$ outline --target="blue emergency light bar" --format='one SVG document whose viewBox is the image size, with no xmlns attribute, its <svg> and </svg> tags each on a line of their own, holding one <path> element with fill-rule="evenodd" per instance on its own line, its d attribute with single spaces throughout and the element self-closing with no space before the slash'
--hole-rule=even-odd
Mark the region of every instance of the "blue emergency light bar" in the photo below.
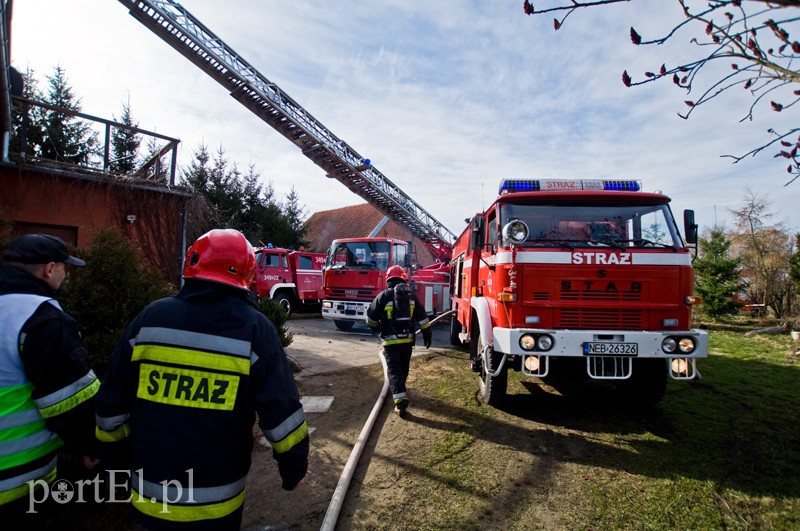
<svg viewBox="0 0 800 531">
<path fill-rule="evenodd" d="M 574 179 L 503 179 L 500 184 L 499 191 L 500 195 L 508 193 L 542 191 L 563 191 L 576 190 L 599 191 L 641 191 L 641 181 L 633 180 Z"/>
</svg>

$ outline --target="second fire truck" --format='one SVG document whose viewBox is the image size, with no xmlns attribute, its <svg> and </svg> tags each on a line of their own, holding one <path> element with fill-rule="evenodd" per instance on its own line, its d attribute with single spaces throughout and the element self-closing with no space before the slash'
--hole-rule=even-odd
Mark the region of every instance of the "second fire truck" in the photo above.
<svg viewBox="0 0 800 531">
<path fill-rule="evenodd" d="M 479 374 L 480 394 L 485 402 L 496 406 L 506 395 L 509 369 L 559 385 L 594 379 L 612 383 L 626 400 L 641 405 L 655 404 L 662 398 L 669 377 L 680 380 L 696 377 L 696 359 L 708 356 L 708 333 L 690 328 L 692 307 L 701 301 L 693 295 L 692 251 L 681 236 L 669 207 L 670 199 L 662 194 L 642 192 L 639 181 L 585 180 L 506 180 L 501 183 L 499 197 L 485 212 L 475 215 L 454 245 L 451 275 L 452 307 L 457 311 L 449 333 L 453 345 L 469 344 L 472 369 Z M 696 244 L 697 232 L 693 211 L 684 212 L 686 242 Z"/>
<path fill-rule="evenodd" d="M 256 261 L 255 290 L 259 298 L 268 298 L 277 301 L 288 315 L 299 309 L 319 309 L 323 294 L 322 286 L 323 276 L 322 270 L 325 264 L 325 254 L 290 250 L 270 246 L 255 249 Z"/>
<path fill-rule="evenodd" d="M 375 297 L 386 288 L 386 272 L 391 266 L 398 265 L 406 269 L 412 289 L 425 307 L 428 314 L 432 315 L 441 313 L 449 307 L 449 267 L 447 261 L 440 261 L 423 268 L 412 267 L 412 243 L 403 240 L 379 237 L 347 238 L 334 240 L 328 253 L 324 274 L 324 299 L 322 303 L 322 317 L 333 321 L 339 330 L 349 330 L 357 323 L 364 324 L 367 309 Z"/>
</svg>

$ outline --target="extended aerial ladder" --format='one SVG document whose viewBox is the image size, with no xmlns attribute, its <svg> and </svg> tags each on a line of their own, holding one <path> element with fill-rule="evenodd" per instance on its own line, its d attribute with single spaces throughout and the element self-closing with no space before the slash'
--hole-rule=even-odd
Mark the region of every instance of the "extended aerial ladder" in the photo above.
<svg viewBox="0 0 800 531">
<path fill-rule="evenodd" d="M 413 235 L 425 243 L 435 257 L 444 261 L 449 260 L 455 235 L 446 228 L 345 142 L 336 136 L 275 84 L 267 79 L 178 3 L 171 0 L 118 0 L 129 9 L 131 15 L 227 89 L 233 97 L 297 146 L 303 154 L 326 172 L 326 176 L 337 180 L 390 218 L 408 228 Z"/>
</svg>

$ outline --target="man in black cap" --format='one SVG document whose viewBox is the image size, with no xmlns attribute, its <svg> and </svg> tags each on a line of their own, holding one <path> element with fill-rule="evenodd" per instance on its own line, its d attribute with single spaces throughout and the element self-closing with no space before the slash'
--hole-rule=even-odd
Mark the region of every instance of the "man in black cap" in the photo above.
<svg viewBox="0 0 800 531">
<path fill-rule="evenodd" d="M 45 487 L 57 477 L 56 452 L 63 446 L 83 458 L 84 465 L 91 469 L 98 462 L 90 457 L 95 455 L 94 398 L 100 383 L 88 363 L 88 357 L 74 319 L 64 312 L 53 297 L 65 279 L 67 264 L 80 267 L 85 265 L 84 261 L 70 255 L 62 239 L 45 234 L 26 234 L 11 242 L 3 252 L 3 263 L 0 269 L 0 440 L 5 447 L 0 454 L 0 516 L 25 516 L 31 489 L 36 485 Z"/>
</svg>

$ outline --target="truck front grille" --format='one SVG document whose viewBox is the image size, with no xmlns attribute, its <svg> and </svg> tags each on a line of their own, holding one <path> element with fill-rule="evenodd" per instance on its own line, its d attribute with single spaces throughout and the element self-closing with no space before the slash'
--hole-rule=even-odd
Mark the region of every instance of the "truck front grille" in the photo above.
<svg viewBox="0 0 800 531">
<path fill-rule="evenodd" d="M 329 291 L 331 299 L 358 300 L 372 300 L 377 294 L 372 289 L 332 288 Z"/>
<path fill-rule="evenodd" d="M 643 311 L 634 309 L 602 309 L 572 308 L 570 309 L 561 309 L 557 314 L 556 328 L 573 329 L 596 329 L 641 330 L 645 329 Z"/>
<path fill-rule="evenodd" d="M 610 291 L 600 290 L 562 289 L 560 295 L 561 300 L 570 301 L 599 301 L 622 302 L 637 302 L 642 300 L 642 291 L 633 291 L 611 290 Z"/>
</svg>

